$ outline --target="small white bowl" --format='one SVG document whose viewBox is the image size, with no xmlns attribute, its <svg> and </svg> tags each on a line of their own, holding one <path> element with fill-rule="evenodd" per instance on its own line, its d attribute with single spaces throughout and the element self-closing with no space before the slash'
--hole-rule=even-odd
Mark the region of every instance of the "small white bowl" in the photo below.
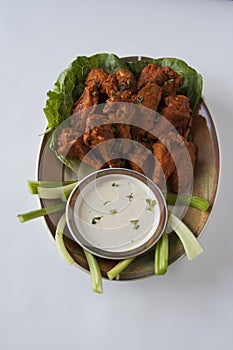
<svg viewBox="0 0 233 350">
<path fill-rule="evenodd" d="M 139 173 L 132 170 L 121 168 L 108 168 L 92 173 L 77 184 L 70 196 L 67 204 L 66 213 L 67 225 L 74 240 L 82 247 L 93 254 L 104 258 L 113 259 L 123 259 L 137 256 L 144 253 L 154 246 L 163 233 L 167 222 L 167 206 L 163 195 L 159 188 L 147 177 Z"/>
</svg>

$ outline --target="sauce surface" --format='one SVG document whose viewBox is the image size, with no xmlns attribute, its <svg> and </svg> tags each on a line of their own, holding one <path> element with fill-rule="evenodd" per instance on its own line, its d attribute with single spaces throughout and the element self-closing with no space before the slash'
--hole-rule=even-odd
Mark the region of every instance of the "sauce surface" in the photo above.
<svg viewBox="0 0 233 350">
<path fill-rule="evenodd" d="M 154 233 L 159 225 L 160 215 L 160 209 L 155 195 L 152 190 L 141 181 L 131 176 L 120 174 L 113 174 L 101 177 L 92 181 L 84 187 L 77 198 L 74 207 L 74 219 L 76 227 L 87 242 L 92 246 L 112 252 L 127 251 L 136 248 L 146 242 Z"/>
</svg>

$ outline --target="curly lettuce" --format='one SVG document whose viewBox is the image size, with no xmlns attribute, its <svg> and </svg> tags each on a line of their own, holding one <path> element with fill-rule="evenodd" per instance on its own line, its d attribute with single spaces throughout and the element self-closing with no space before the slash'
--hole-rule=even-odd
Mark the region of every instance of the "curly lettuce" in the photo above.
<svg viewBox="0 0 233 350">
<path fill-rule="evenodd" d="M 127 65 L 118 57 L 113 54 L 102 53 L 104 54 L 97 54 L 90 57 L 82 56 L 77 57 L 59 76 L 52 91 L 48 91 L 46 105 L 44 109 L 44 112 L 48 122 L 46 131 L 48 132 L 55 129 L 66 119 L 71 116 L 74 104 L 83 92 L 84 88 L 84 83 L 87 75 L 91 70 L 92 68 L 97 67 L 105 69 L 109 74 L 119 70 L 121 68 L 128 69 Z"/>
</svg>

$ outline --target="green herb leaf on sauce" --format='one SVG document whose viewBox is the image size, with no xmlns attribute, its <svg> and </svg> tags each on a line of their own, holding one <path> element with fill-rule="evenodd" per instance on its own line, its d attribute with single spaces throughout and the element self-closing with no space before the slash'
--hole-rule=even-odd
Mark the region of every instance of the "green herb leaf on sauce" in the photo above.
<svg viewBox="0 0 233 350">
<path fill-rule="evenodd" d="M 152 211 L 154 207 L 156 204 L 156 200 L 153 200 L 149 198 L 147 198 L 146 201 L 147 205 L 148 203 L 148 208 L 146 208 L 147 210 Z"/>
<path fill-rule="evenodd" d="M 139 230 L 140 225 L 138 224 L 139 220 L 135 219 L 134 220 L 130 220 L 130 223 L 133 224 L 133 229 L 137 230 L 138 228 Z"/>
<path fill-rule="evenodd" d="M 110 214 L 115 214 L 119 212 L 115 209 L 111 209 L 110 212 Z"/>
<path fill-rule="evenodd" d="M 126 197 L 130 200 L 128 201 L 132 201 L 133 197 L 133 192 L 131 193 L 127 196 Z"/>
<path fill-rule="evenodd" d="M 115 183 L 112 183 L 112 187 L 119 187 L 119 184 Z"/>
<path fill-rule="evenodd" d="M 93 218 L 91 223 L 94 224 L 95 224 L 100 221 L 103 217 L 104 216 L 98 216 L 100 217 L 95 217 Z"/>
</svg>

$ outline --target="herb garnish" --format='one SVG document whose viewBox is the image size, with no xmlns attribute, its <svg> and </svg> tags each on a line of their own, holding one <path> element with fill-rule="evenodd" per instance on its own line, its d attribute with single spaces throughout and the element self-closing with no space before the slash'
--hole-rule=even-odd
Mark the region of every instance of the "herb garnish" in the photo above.
<svg viewBox="0 0 233 350">
<path fill-rule="evenodd" d="M 91 223 L 94 224 L 95 224 L 103 218 L 103 216 L 98 216 L 100 217 L 95 217 L 93 218 Z"/>
<path fill-rule="evenodd" d="M 131 80 L 129 78 L 127 81 L 127 84 L 130 88 L 131 86 Z"/>
<path fill-rule="evenodd" d="M 127 196 L 126 196 L 129 200 L 131 202 L 133 198 L 133 192 L 131 193 Z"/>
<path fill-rule="evenodd" d="M 115 183 L 112 183 L 112 187 L 119 187 L 119 184 Z"/>
<path fill-rule="evenodd" d="M 134 220 L 130 220 L 130 223 L 134 225 L 133 227 L 135 230 L 139 229 L 140 225 L 138 224 L 139 220 L 135 219 Z"/>
<path fill-rule="evenodd" d="M 119 133 L 119 129 L 113 125 L 112 126 L 112 131 L 117 134 Z"/>
<path fill-rule="evenodd" d="M 144 99 L 143 96 L 139 96 L 137 99 L 137 102 L 141 103 L 143 100 Z"/>
<path fill-rule="evenodd" d="M 168 79 L 168 80 L 164 82 L 164 86 L 167 86 L 169 83 L 174 81 L 174 79 Z"/>
<path fill-rule="evenodd" d="M 192 136 L 191 132 L 188 136 L 188 142 L 191 142 L 192 140 Z"/>
<path fill-rule="evenodd" d="M 115 209 L 111 209 L 109 212 L 111 213 L 109 214 L 115 214 L 119 212 Z"/>
<path fill-rule="evenodd" d="M 112 201 L 106 201 L 102 204 L 105 205 L 111 202 Z"/>
<path fill-rule="evenodd" d="M 94 96 L 95 97 L 97 93 L 95 90 L 93 93 L 92 91 L 92 96 Z"/>
<path fill-rule="evenodd" d="M 153 200 L 148 198 L 147 197 L 146 202 L 149 206 L 147 209 L 147 210 L 152 211 L 154 207 L 156 204 L 156 200 Z"/>
</svg>

